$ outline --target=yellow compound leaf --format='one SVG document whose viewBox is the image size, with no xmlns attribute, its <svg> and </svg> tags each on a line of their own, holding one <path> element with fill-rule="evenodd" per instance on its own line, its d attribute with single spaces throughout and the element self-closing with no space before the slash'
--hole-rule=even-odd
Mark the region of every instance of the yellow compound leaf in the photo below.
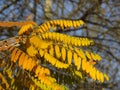
<svg viewBox="0 0 120 90">
<path fill-rule="evenodd" d="M 62 34 L 54 32 L 47 32 L 41 35 L 43 39 L 47 40 L 45 39 L 52 40 L 65 43 L 66 44 L 71 45 L 69 44 L 76 46 L 87 46 L 91 45 L 91 40 L 90 40 L 86 38 L 82 38 L 74 37 Z"/>
<path fill-rule="evenodd" d="M 62 47 L 61 52 L 62 56 L 61 54 L 62 58 L 62 60 L 65 61 L 66 57 L 66 51 L 64 47 Z"/>
<path fill-rule="evenodd" d="M 77 28 L 81 26 L 83 26 L 84 22 L 85 21 L 79 20 L 74 20 L 76 21 L 70 20 L 53 20 L 49 21 L 45 23 L 44 23 L 41 25 L 39 27 L 37 31 L 38 32 L 42 33 L 45 32 L 49 31 L 51 27 L 53 29 L 51 30 L 56 30 L 58 26 L 59 27 L 63 30 L 65 28 L 71 28 L 69 27 Z"/>
<path fill-rule="evenodd" d="M 69 66 L 72 62 L 72 51 L 70 50 L 67 51 L 68 62 Z"/>
</svg>

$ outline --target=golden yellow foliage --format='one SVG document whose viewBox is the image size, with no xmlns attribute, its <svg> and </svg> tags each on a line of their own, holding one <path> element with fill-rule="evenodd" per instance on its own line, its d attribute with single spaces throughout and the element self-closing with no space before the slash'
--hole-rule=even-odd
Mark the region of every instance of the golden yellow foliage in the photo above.
<svg viewBox="0 0 120 90">
<path fill-rule="evenodd" d="M 70 66 L 67 64 L 65 64 L 61 62 L 52 56 L 47 53 L 45 53 L 44 58 L 50 63 L 58 68 L 68 68 Z"/>
<path fill-rule="evenodd" d="M 73 51 L 69 50 L 67 52 L 68 64 L 70 65 L 72 62 L 72 52 Z"/>
<path fill-rule="evenodd" d="M 73 21 L 75 20 L 71 21 L 73 20 L 52 20 L 47 22 L 46 22 L 39 26 L 38 30 L 37 31 L 37 32 L 42 33 L 49 31 L 50 29 L 55 30 L 56 30 L 57 25 L 58 26 L 63 30 L 64 28 L 68 28 L 72 27 L 77 28 L 84 25 L 84 21 L 80 20 L 76 21 L 77 20 Z"/>
<path fill-rule="evenodd" d="M 60 42 L 62 42 L 69 45 L 70 43 L 70 45 L 81 46 L 88 46 L 93 44 L 95 42 L 92 40 L 90 40 L 86 38 L 82 38 L 74 37 L 62 34 L 54 32 L 47 32 L 45 33 L 44 33 L 40 36 L 45 40 L 52 40 Z"/>
<path fill-rule="evenodd" d="M 53 56 L 54 54 L 54 50 L 53 45 L 50 45 L 49 48 L 49 54 Z"/>
<path fill-rule="evenodd" d="M 62 47 L 61 51 L 62 61 L 65 61 L 66 59 L 66 51 L 64 47 Z"/>
<path fill-rule="evenodd" d="M 32 29 L 33 25 L 32 24 L 28 24 L 23 26 L 22 26 L 19 32 L 18 31 L 18 35 L 21 35 L 26 32 L 30 29 Z"/>
<path fill-rule="evenodd" d="M 107 82 L 109 79 L 108 75 L 98 70 L 95 66 L 95 64 L 102 59 L 100 55 L 90 51 L 82 49 L 82 46 L 86 46 L 93 45 L 94 41 L 87 38 L 83 38 L 70 36 L 67 35 L 54 32 L 58 28 L 62 30 L 73 29 L 79 28 L 79 27 L 84 25 L 84 21 L 80 20 L 51 20 L 47 22 L 46 22 L 39 26 L 34 22 L 26 21 L 28 22 L 5 22 L 1 23 L 0 21 L 0 26 L 6 27 L 17 26 L 21 27 L 20 31 L 18 33 L 19 36 L 1 41 L 0 42 L 0 52 L 5 51 L 3 50 L 9 51 L 11 60 L 9 60 L 5 70 L 8 74 L 8 78 L 12 79 L 12 73 L 15 73 L 15 69 L 10 74 L 10 68 L 11 70 L 15 67 L 19 67 L 21 67 L 23 71 L 21 71 L 22 73 L 24 72 L 29 74 L 29 78 L 31 78 L 32 82 L 30 80 L 29 84 L 31 85 L 27 84 L 25 85 L 30 86 L 31 89 L 36 89 L 37 86 L 41 88 L 38 89 L 51 90 L 65 90 L 66 88 L 62 85 L 57 84 L 57 81 L 54 75 L 54 69 L 56 70 L 55 73 L 58 73 L 60 69 L 66 73 L 64 74 L 68 73 L 71 77 L 71 75 L 75 75 L 81 78 L 82 80 L 83 76 L 83 72 L 85 72 L 85 74 L 90 76 L 93 80 L 98 80 L 98 81 L 103 83 L 106 78 Z M 3 83 L 5 83 L 8 89 L 9 85 L 5 80 L 0 73 L 0 79 L 1 77 Z M 12 82 L 12 83 L 15 82 L 14 78 Z M 19 68 L 18 69 L 19 73 L 21 74 L 19 69 Z M 52 32 L 49 31 L 53 30 L 52 31 Z M 62 73 L 61 70 L 60 73 Z M 25 80 L 27 80 L 26 77 Z M 51 73 L 52 70 L 52 75 Z"/>
<path fill-rule="evenodd" d="M 55 45 L 55 53 L 57 58 L 59 59 L 61 55 L 59 46 L 57 45 Z"/>
<path fill-rule="evenodd" d="M 83 78 L 82 73 L 81 72 L 76 70 L 75 73 L 75 74 L 81 78 Z"/>
<path fill-rule="evenodd" d="M 30 38 L 30 43 L 34 45 L 36 48 L 40 49 L 44 49 L 48 47 L 51 43 L 52 42 L 47 42 L 43 40 L 36 36 L 34 36 Z"/>
<path fill-rule="evenodd" d="M 28 47 L 26 51 L 27 51 L 28 55 L 33 56 L 35 56 L 37 53 L 37 51 L 32 45 Z"/>
</svg>

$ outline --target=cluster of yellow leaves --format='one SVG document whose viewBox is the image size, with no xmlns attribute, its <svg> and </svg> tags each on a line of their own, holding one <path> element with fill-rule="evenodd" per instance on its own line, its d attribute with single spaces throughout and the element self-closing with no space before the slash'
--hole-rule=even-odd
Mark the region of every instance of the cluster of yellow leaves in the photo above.
<svg viewBox="0 0 120 90">
<path fill-rule="evenodd" d="M 41 33 L 49 31 L 50 29 L 55 30 L 56 30 L 57 25 L 58 26 L 63 30 L 65 28 L 71 28 L 69 27 L 77 28 L 84 25 L 84 22 L 81 20 L 52 20 L 47 22 L 46 22 L 39 26 L 38 30 L 36 31 L 40 33 Z"/>
<path fill-rule="evenodd" d="M 10 21 L 9 26 L 7 22 L 3 23 L 5 25 L 2 25 L 0 22 L 0 26 L 5 26 L 8 25 L 8 27 L 11 26 L 20 26 L 21 28 L 19 32 L 18 31 L 18 35 L 22 35 L 27 32 L 30 34 L 26 34 L 29 37 L 26 37 L 25 44 L 27 44 L 26 49 L 27 54 L 20 50 L 20 49 L 13 47 L 12 43 L 7 40 L 8 45 L 4 46 L 5 48 L 6 46 L 11 53 L 11 61 L 15 63 L 18 62 L 18 66 L 22 67 L 25 70 L 32 72 L 34 72 L 35 76 L 41 81 L 39 82 L 37 82 L 34 78 L 33 81 L 39 86 L 43 89 L 47 88 L 49 85 L 49 89 L 63 90 L 62 89 L 62 87 L 60 85 L 56 84 L 56 80 L 54 78 L 50 77 L 50 70 L 39 65 L 38 61 L 36 56 L 38 55 L 48 62 L 52 65 L 58 68 L 63 69 L 63 68 L 66 69 L 73 65 L 74 65 L 76 70 L 75 69 L 74 74 L 82 78 L 82 75 L 80 71 L 81 70 L 85 71 L 92 79 L 97 80 L 101 82 L 103 82 L 106 80 L 104 79 L 109 80 L 109 77 L 105 74 L 101 72 L 94 67 L 94 64 L 96 64 L 96 62 L 101 60 L 101 58 L 99 54 L 97 54 L 87 51 L 80 49 L 81 46 L 88 46 L 94 44 L 94 41 L 87 38 L 82 38 L 74 37 L 58 33 L 54 32 L 47 32 L 51 30 L 55 30 L 58 28 L 62 29 L 77 28 L 84 25 L 84 22 L 81 20 L 53 20 L 46 22 L 39 26 L 36 23 L 32 22 L 25 22 L 27 23 L 22 22 L 23 23 L 15 22 L 16 23 L 11 22 Z M 18 43 L 20 42 L 20 40 L 16 38 L 14 41 Z M 3 49 L 3 42 L 0 42 L 0 47 L 1 45 Z M 31 35 L 29 32 L 31 31 L 32 32 Z M 2 50 L 1 47 L 0 50 Z"/>
<path fill-rule="evenodd" d="M 39 26 L 37 26 L 38 25 L 34 22 L 30 21 L 28 23 L 20 22 L 22 23 L 18 22 L 14 22 L 16 23 L 11 22 L 7 23 L 9 22 L 4 22 L 6 23 L 3 22 L 6 27 L 7 25 L 10 26 L 22 26 L 19 32 L 18 31 L 18 35 L 21 35 L 28 31 L 30 32 L 30 31 L 34 30 L 33 28 L 35 27 L 35 31 L 38 33 L 41 33 L 46 32 L 50 30 L 51 30 L 51 28 L 55 30 L 57 30 L 55 29 L 59 26 L 62 30 L 65 28 L 71 28 L 69 27 L 77 28 L 84 25 L 84 21 L 80 20 L 53 20 L 46 22 Z M 0 22 L 0 25 L 1 26 L 4 26 L 2 25 L 1 24 Z M 38 27 L 36 29 L 35 25 L 36 26 Z M 9 24 L 11 25 L 8 25 Z"/>
<path fill-rule="evenodd" d="M 49 21 L 51 25 L 59 26 L 63 29 L 65 28 L 63 27 L 68 27 L 68 28 L 72 27 L 76 28 L 77 27 L 81 27 L 79 26 L 84 25 L 84 22 L 81 20 L 52 20 L 50 21 Z"/>
<path fill-rule="evenodd" d="M 50 46 L 51 42 L 47 42 L 41 39 L 37 36 L 32 36 L 30 39 L 30 43 L 34 45 L 36 48 L 40 49 L 44 49 L 48 47 L 49 44 Z"/>
<path fill-rule="evenodd" d="M 101 56 L 99 54 L 95 54 L 91 52 L 85 51 L 84 53 L 82 49 L 75 48 L 75 51 L 78 55 L 80 57 L 83 59 L 87 60 L 88 57 L 89 60 L 93 60 L 98 61 L 96 60 L 100 61 L 101 60 Z"/>
<path fill-rule="evenodd" d="M 54 32 L 47 32 L 45 33 L 44 33 L 41 35 L 42 39 L 47 40 L 52 40 L 65 43 L 69 45 L 80 46 L 87 46 L 92 44 L 95 42 L 92 40 L 87 39 L 89 38 L 80 38 L 69 36 L 67 35 Z"/>
<path fill-rule="evenodd" d="M 41 86 L 42 84 L 46 86 L 51 86 L 48 88 L 54 88 L 55 87 L 61 90 L 63 90 L 59 88 L 63 88 L 61 86 L 56 84 L 56 80 L 54 78 L 50 77 L 50 73 L 49 69 L 42 67 L 36 62 L 38 61 L 35 61 L 35 60 L 31 58 L 26 54 L 22 51 L 17 48 L 13 47 L 8 47 L 8 49 L 11 53 L 11 61 L 15 63 L 16 63 L 18 59 L 18 66 L 22 66 L 23 69 L 26 70 L 34 72 L 36 77 L 38 77 L 39 81 L 40 79 Z M 60 62 L 56 63 L 59 64 L 59 63 Z"/>
<path fill-rule="evenodd" d="M 92 79 L 97 80 L 101 82 L 104 82 L 105 79 L 107 80 L 109 80 L 109 77 L 107 75 L 99 71 L 99 70 L 96 69 L 95 67 L 92 66 L 89 62 L 87 62 L 86 60 L 82 60 L 82 69 L 87 72 L 86 73 L 89 73 L 90 76 Z M 104 78 L 106 78 L 104 79 Z"/>
<path fill-rule="evenodd" d="M 49 86 L 49 85 L 53 85 L 51 84 L 55 83 L 55 79 L 53 78 L 50 79 L 49 77 L 50 73 L 49 69 L 42 67 L 39 65 L 38 65 L 35 70 L 35 74 L 37 78 L 38 76 L 38 78 L 41 82 L 42 83 L 43 83 Z"/>
<path fill-rule="evenodd" d="M 68 68 L 69 66 L 70 65 L 60 62 L 59 60 L 47 53 L 45 53 L 44 58 L 53 65 L 57 67 L 58 68 Z"/>
<path fill-rule="evenodd" d="M 106 75 L 99 71 L 94 67 L 92 66 L 97 63 L 94 61 L 100 61 L 101 59 L 100 55 L 99 54 L 95 54 L 91 52 L 87 51 L 83 51 L 82 49 L 79 49 L 75 47 L 74 48 L 72 47 L 67 48 L 67 46 L 61 46 L 61 44 L 56 44 L 54 45 L 51 41 L 50 43 L 45 41 L 40 38 L 42 37 L 34 36 L 30 38 L 30 43 L 34 45 L 32 47 L 31 45 L 28 49 L 27 48 L 28 52 L 29 55 L 33 56 L 37 54 L 38 51 L 39 53 L 39 54 L 42 58 L 43 56 L 45 60 L 50 63 L 54 66 L 58 68 L 68 68 L 73 62 L 76 67 L 78 71 L 79 70 L 81 69 L 90 75 L 94 80 L 99 80 L 97 81 L 103 82 L 105 77 L 107 80 L 108 80 L 108 76 L 106 77 L 104 76 L 107 76 Z M 50 35 L 49 33 L 47 37 L 51 36 Z M 37 48 L 38 50 L 36 52 L 36 49 Z M 34 47 L 35 47 L 37 47 L 35 49 Z M 33 53 L 31 54 L 29 54 L 29 53 Z M 95 77 L 98 76 L 100 77 Z M 64 40 L 63 38 L 62 40 Z M 89 68 L 91 69 L 88 69 Z"/>
<path fill-rule="evenodd" d="M 68 90 L 67 88 L 56 83 L 55 84 L 51 84 L 52 85 L 46 86 L 46 84 L 42 83 L 37 79 L 33 77 L 32 77 L 32 80 L 37 86 L 39 86 L 42 90 Z M 53 82 L 55 82 L 55 79 L 54 78 L 49 77 L 50 80 L 52 79 Z M 31 88 L 32 88 L 32 87 Z M 34 87 L 33 87 L 34 88 Z M 34 89 L 33 90 L 34 90 Z"/>
<path fill-rule="evenodd" d="M 30 71 L 32 71 L 33 67 L 35 67 L 37 63 L 36 62 L 36 61 L 29 57 L 29 56 L 19 49 L 14 47 L 7 47 L 10 49 L 8 49 L 11 53 L 11 61 L 15 62 L 14 63 L 18 61 L 18 66 L 22 66 L 23 69 Z"/>
<path fill-rule="evenodd" d="M 44 55 L 44 59 L 50 63 L 54 66 L 58 67 L 59 68 L 66 68 L 70 65 L 66 64 L 65 64 L 59 61 L 58 59 L 61 57 L 60 52 L 59 46 L 55 45 L 55 48 L 50 49 L 51 50 L 55 49 L 54 50 L 56 51 L 55 52 L 58 52 L 54 54 L 56 54 L 56 57 L 58 58 L 53 57 L 51 54 L 52 53 L 54 53 L 54 52 L 55 51 L 49 51 L 50 53 L 50 55 L 48 52 L 47 54 L 46 50 L 48 47 L 49 46 L 53 45 L 51 44 L 53 43 L 48 43 L 36 36 L 34 36 L 30 38 L 31 47 L 30 45 L 27 49 L 27 53 L 31 56 L 35 56 L 37 53 L 38 51 L 39 53 L 39 54 L 42 58 Z M 34 48 L 35 46 L 37 48 Z M 34 47 L 33 46 L 34 44 Z M 63 53 L 64 55 L 64 52 Z M 65 60 L 65 57 L 64 58 Z"/>
<path fill-rule="evenodd" d="M 58 45 L 60 44 L 55 44 L 57 45 L 50 45 L 47 50 L 48 50 L 48 53 L 52 56 L 58 59 L 58 60 L 62 60 L 60 61 L 65 62 L 69 65 L 71 65 L 71 64 L 74 59 L 74 64 L 77 68 L 78 71 L 80 68 L 82 58 L 83 59 L 88 60 L 92 65 L 93 62 L 99 60 L 97 61 L 101 60 L 101 58 L 99 54 L 95 54 L 91 52 L 85 51 L 84 51 L 81 49 L 70 47 L 72 49 L 67 48 L 69 47 Z M 44 56 L 43 54 L 46 52 L 44 51 L 45 52 L 41 55 Z"/>
<path fill-rule="evenodd" d="M 60 55 L 55 54 L 57 58 L 58 58 L 58 55 L 60 59 L 60 56 L 63 58 L 65 59 L 61 59 L 64 61 L 67 60 L 67 65 L 71 65 L 72 62 L 74 62 L 75 67 L 76 65 L 77 70 L 80 70 L 81 69 L 90 75 L 90 77 L 94 79 L 95 80 L 97 80 L 101 82 L 104 82 L 104 78 L 106 78 L 106 80 L 109 80 L 109 77 L 105 74 L 101 72 L 94 67 L 92 66 L 97 63 L 93 63 L 94 61 L 92 60 L 99 61 L 101 60 L 101 58 L 99 54 L 95 54 L 91 52 L 87 51 L 83 51 L 82 49 L 75 48 L 71 50 L 70 49 L 68 50 L 67 51 L 65 47 L 61 47 L 61 51 L 60 52 L 60 48 L 57 44 L 55 47 L 57 46 L 57 50 L 54 51 L 54 48 L 49 50 L 53 50 L 54 52 L 55 53 L 60 53 Z M 51 60 L 52 63 L 52 61 L 51 57 L 47 57 Z M 55 65 L 55 60 L 54 63 Z"/>
</svg>

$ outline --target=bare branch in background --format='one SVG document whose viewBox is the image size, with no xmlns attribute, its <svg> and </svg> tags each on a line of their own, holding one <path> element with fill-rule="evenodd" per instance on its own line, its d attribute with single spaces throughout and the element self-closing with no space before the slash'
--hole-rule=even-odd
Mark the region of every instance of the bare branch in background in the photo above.
<svg viewBox="0 0 120 90">
<path fill-rule="evenodd" d="M 44 12 L 46 20 L 44 21 L 49 20 L 52 18 L 52 14 L 51 11 L 52 13 L 52 8 L 53 0 L 45 0 L 44 8 Z"/>
</svg>

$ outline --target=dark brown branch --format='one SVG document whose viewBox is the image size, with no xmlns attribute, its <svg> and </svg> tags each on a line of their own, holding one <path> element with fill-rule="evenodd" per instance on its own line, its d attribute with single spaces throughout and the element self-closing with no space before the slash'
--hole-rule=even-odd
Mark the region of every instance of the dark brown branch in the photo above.
<svg viewBox="0 0 120 90">
<path fill-rule="evenodd" d="M 106 25 L 101 24 L 87 20 L 83 20 L 87 23 L 88 23 L 96 25 L 103 27 L 105 27 L 109 29 L 120 29 L 120 27 L 110 27 Z"/>
<path fill-rule="evenodd" d="M 1 9 L 0 12 L 1 13 L 6 9 L 10 7 L 11 5 L 15 4 L 19 1 L 21 0 L 16 0 L 12 2 L 10 3 L 12 4 L 9 4 Z"/>
<path fill-rule="evenodd" d="M 34 0 L 34 11 L 33 9 L 34 17 L 34 21 L 36 21 L 36 17 L 37 11 L 37 0 Z"/>
<path fill-rule="evenodd" d="M 87 10 L 80 19 L 85 20 L 87 17 L 89 15 L 98 7 L 102 4 L 102 0 L 99 0 L 95 2 L 92 7 Z"/>
</svg>

